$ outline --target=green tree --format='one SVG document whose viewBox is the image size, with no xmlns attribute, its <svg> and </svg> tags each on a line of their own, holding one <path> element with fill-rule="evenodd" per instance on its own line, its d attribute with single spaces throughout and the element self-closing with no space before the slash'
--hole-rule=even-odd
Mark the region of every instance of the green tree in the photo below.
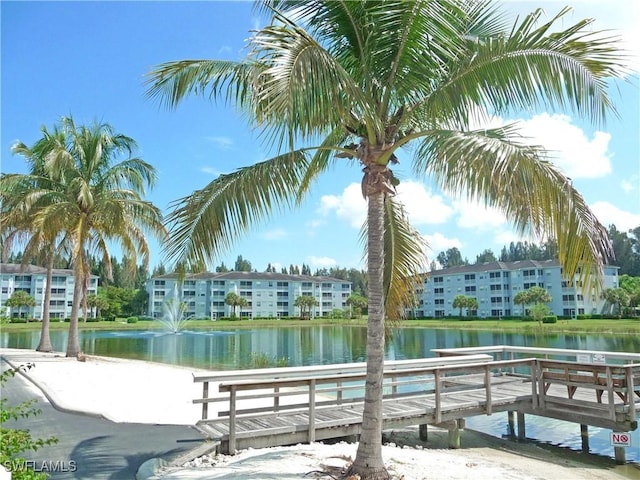
<svg viewBox="0 0 640 480">
<path fill-rule="evenodd" d="M 469 316 L 469 312 L 471 311 L 476 312 L 479 307 L 478 300 L 474 297 L 467 297 L 466 307 L 467 311 L 467 316 Z"/>
<path fill-rule="evenodd" d="M 294 306 L 300 308 L 300 314 L 301 318 L 312 318 L 312 308 L 319 305 L 319 303 L 315 297 L 308 295 L 302 295 L 295 298 Z"/>
<path fill-rule="evenodd" d="M 241 271 L 250 272 L 252 269 L 252 265 L 249 261 L 244 259 L 241 254 L 237 258 L 236 263 L 235 261 L 234 271 Z"/>
<path fill-rule="evenodd" d="M 18 318 L 22 318 L 22 309 L 25 308 L 27 309 L 26 316 L 28 319 L 29 315 L 29 308 L 35 307 L 36 303 L 35 299 L 30 295 L 26 292 L 21 290 L 17 290 L 6 300 L 5 305 L 13 310 L 14 308 L 17 309 Z"/>
<path fill-rule="evenodd" d="M 519 231 L 557 239 L 561 261 L 566 275 L 599 273 L 610 250 L 606 232 L 568 178 L 549 162 L 542 148 L 526 145 L 518 135 L 517 125 L 473 130 L 473 123 L 486 112 L 497 114 L 542 108 L 569 109 L 599 123 L 611 107 L 606 79 L 624 75 L 623 58 L 610 38 L 604 38 L 584 20 L 563 29 L 569 8 L 540 25 L 541 9 L 508 26 L 493 3 L 457 1 L 359 2 L 264 0 L 272 22 L 252 35 L 247 57 L 240 61 L 197 60 L 177 61 L 161 64 L 148 74 L 148 94 L 173 107 L 191 94 L 235 103 L 275 150 L 275 157 L 222 176 L 178 202 L 169 218 L 174 226 L 166 251 L 172 258 L 214 258 L 252 226 L 286 207 L 298 205 L 307 197 L 317 178 L 338 162 L 348 161 L 362 169 L 362 192 L 367 201 L 367 217 L 363 237 L 367 255 L 369 313 L 367 343 L 367 375 L 362 430 L 356 458 L 349 472 L 365 479 L 388 478 L 381 452 L 382 379 L 385 319 L 397 318 L 411 300 L 415 276 L 423 269 L 424 246 L 418 233 L 411 228 L 394 195 L 398 179 L 390 168 L 399 161 L 400 148 L 413 146 L 414 170 L 427 175 L 447 193 L 462 194 L 503 211 Z"/>
<path fill-rule="evenodd" d="M 535 286 L 528 289 L 526 298 L 527 298 L 529 304 L 533 303 L 534 307 L 531 309 L 531 313 L 541 326 L 542 320 L 550 311 L 546 304 L 552 301 L 552 298 L 550 294 L 544 287 Z"/>
<path fill-rule="evenodd" d="M 367 298 L 362 295 L 356 293 L 352 293 L 346 300 L 346 304 L 352 308 L 352 315 L 358 318 L 362 317 L 362 313 L 368 306 L 368 302 Z"/>
<path fill-rule="evenodd" d="M 492 250 L 488 249 L 485 249 L 484 251 L 477 255 L 475 263 L 478 264 L 486 263 L 491 262 L 496 262 L 497 260 L 496 256 L 495 255 Z"/>
<path fill-rule="evenodd" d="M 617 313 L 619 319 L 622 317 L 622 313 L 623 307 L 629 306 L 630 300 L 630 295 L 625 289 L 617 287 L 619 288 L 611 288 L 605 289 L 602 295 L 605 300 L 611 307 L 613 313 Z"/>
<path fill-rule="evenodd" d="M 146 235 L 150 234 L 160 239 L 164 238 L 165 230 L 159 209 L 142 199 L 146 188 L 153 186 L 156 177 L 154 167 L 133 155 L 136 145 L 133 139 L 117 133 L 107 124 L 93 124 L 89 126 L 77 126 L 71 117 L 64 117 L 53 131 L 58 144 L 48 152 L 45 168 L 49 184 L 39 186 L 33 195 L 46 195 L 49 199 L 47 205 L 37 210 L 34 223 L 37 229 L 49 225 L 57 226 L 70 242 L 71 259 L 75 278 L 73 299 L 66 355 L 70 357 L 77 356 L 80 351 L 78 336 L 78 321 L 81 303 L 87 312 L 87 292 L 90 273 L 88 251 L 94 251 L 100 253 L 109 277 L 111 272 L 110 244 L 114 242 L 118 244 L 129 259 L 137 259 L 140 254 L 145 267 L 148 261 L 149 253 Z M 49 135 L 47 129 L 43 127 L 43 135 Z"/>
<path fill-rule="evenodd" d="M 619 278 L 619 282 L 620 288 L 623 288 L 629 295 L 629 304 L 632 308 L 633 306 L 632 313 L 635 316 L 637 313 L 637 309 L 640 305 L 640 277 L 635 277 L 628 275 L 621 275 Z"/>
<path fill-rule="evenodd" d="M 467 297 L 464 295 L 456 295 L 453 300 L 452 305 L 453 308 L 458 308 L 459 310 L 459 317 L 462 318 L 462 308 L 466 308 L 467 302 Z"/>
<path fill-rule="evenodd" d="M 105 297 L 98 295 L 92 294 L 87 297 L 87 304 L 91 310 L 91 314 L 95 313 L 95 317 L 100 317 L 104 310 L 108 309 L 109 305 L 109 300 Z"/>
<path fill-rule="evenodd" d="M 529 294 L 527 290 L 523 290 L 516 293 L 513 298 L 514 303 L 522 306 L 522 317 L 524 318 L 526 314 L 526 310 L 525 306 L 530 303 L 530 301 Z"/>
<path fill-rule="evenodd" d="M 444 269 L 462 265 L 467 265 L 470 263 L 465 259 L 463 259 L 461 253 L 458 248 L 452 247 L 445 252 L 441 252 L 436 258 L 437 260 Z"/>
<path fill-rule="evenodd" d="M 225 300 L 226 304 L 232 307 L 232 316 L 235 317 L 237 316 L 236 309 L 240 307 L 240 312 L 243 307 L 248 306 L 248 301 L 243 297 L 234 292 L 231 292 L 226 295 Z"/>
<path fill-rule="evenodd" d="M 36 351 L 51 352 L 53 349 L 50 338 L 50 305 L 53 270 L 60 261 L 65 248 L 69 243 L 69 238 L 60 235 L 64 224 L 50 222 L 43 224 L 35 221 L 39 211 L 45 207 L 52 201 L 52 196 L 45 194 L 49 189 L 58 187 L 55 182 L 51 182 L 47 170 L 47 160 L 53 150 L 60 141 L 64 139 L 64 134 L 56 129 L 50 133 L 43 129 L 43 136 L 30 148 L 20 141 L 13 145 L 12 150 L 13 154 L 22 156 L 29 166 L 29 174 L 3 174 L 0 178 L 0 228 L 3 247 L 9 251 L 15 243 L 24 242 L 24 255 L 20 255 L 23 269 L 29 260 L 34 260 L 46 267 L 46 280 L 43 293 L 43 307 L 40 338 Z M 67 268 L 66 261 L 62 268 Z"/>
</svg>

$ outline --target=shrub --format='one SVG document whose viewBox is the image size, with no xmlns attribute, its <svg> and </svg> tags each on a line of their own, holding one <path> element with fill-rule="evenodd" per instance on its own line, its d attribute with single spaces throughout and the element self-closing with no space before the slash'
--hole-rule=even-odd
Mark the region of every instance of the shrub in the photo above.
<svg viewBox="0 0 640 480">
<path fill-rule="evenodd" d="M 138 322 L 138 317 L 136 316 L 131 316 L 127 318 L 126 321 L 127 324 L 134 324 Z"/>
<path fill-rule="evenodd" d="M 10 323 L 18 324 L 27 323 L 27 319 L 26 318 L 22 318 L 16 317 L 15 318 L 11 318 Z"/>
<path fill-rule="evenodd" d="M 547 315 L 543 317 L 542 322 L 543 323 L 549 324 L 556 323 L 558 318 L 554 315 Z"/>
</svg>

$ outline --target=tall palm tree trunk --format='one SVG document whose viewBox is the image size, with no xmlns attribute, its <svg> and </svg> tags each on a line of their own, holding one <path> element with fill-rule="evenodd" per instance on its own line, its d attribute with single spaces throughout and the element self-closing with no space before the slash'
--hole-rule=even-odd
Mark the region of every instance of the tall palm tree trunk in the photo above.
<svg viewBox="0 0 640 480">
<path fill-rule="evenodd" d="M 82 262 L 79 258 L 74 263 L 74 290 L 72 307 L 67 344 L 66 357 L 77 357 L 80 351 L 78 332 L 78 323 L 81 299 L 82 299 L 83 287 L 83 279 Z"/>
<path fill-rule="evenodd" d="M 46 277 L 46 285 L 45 283 L 41 332 L 40 340 L 36 350 L 40 352 L 52 352 L 53 349 L 50 338 L 50 304 L 52 284 L 53 268 L 53 254 L 50 253 L 47 258 Z"/>
<path fill-rule="evenodd" d="M 381 439 L 382 433 L 382 396 L 385 341 L 383 281 L 384 263 L 384 209 L 385 193 L 375 192 L 368 196 L 367 220 L 368 224 L 368 259 L 367 263 L 368 273 L 369 313 L 367 327 L 367 335 L 366 356 L 367 362 L 365 394 L 362 431 L 355 461 L 352 465 L 349 473 L 357 473 L 361 478 L 369 480 L 386 480 L 390 477 L 383 463 Z"/>
</svg>

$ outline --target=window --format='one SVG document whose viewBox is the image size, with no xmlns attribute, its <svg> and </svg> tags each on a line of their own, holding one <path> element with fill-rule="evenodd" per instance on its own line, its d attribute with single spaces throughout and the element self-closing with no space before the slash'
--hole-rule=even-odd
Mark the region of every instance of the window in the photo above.
<svg viewBox="0 0 640 480">
<path fill-rule="evenodd" d="M 434 283 L 443 283 L 444 280 L 443 277 L 434 277 L 433 280 Z"/>
<path fill-rule="evenodd" d="M 437 305 L 444 305 L 444 299 L 435 299 L 434 304 Z"/>
<path fill-rule="evenodd" d="M 494 284 L 490 285 L 490 290 L 493 291 L 498 291 L 502 290 L 502 285 L 498 284 Z"/>
<path fill-rule="evenodd" d="M 434 288 L 434 293 L 437 294 L 444 294 L 444 288 L 442 287 L 436 287 L 438 288 Z"/>
<path fill-rule="evenodd" d="M 252 281 L 240 281 L 240 287 L 252 287 Z"/>
<path fill-rule="evenodd" d="M 475 293 L 476 291 L 476 286 L 474 285 L 472 286 L 466 286 L 465 288 L 465 292 L 468 293 Z"/>
<path fill-rule="evenodd" d="M 471 281 L 476 279 L 476 278 L 475 274 L 465 274 L 464 278 L 466 282 L 467 281 Z"/>
</svg>

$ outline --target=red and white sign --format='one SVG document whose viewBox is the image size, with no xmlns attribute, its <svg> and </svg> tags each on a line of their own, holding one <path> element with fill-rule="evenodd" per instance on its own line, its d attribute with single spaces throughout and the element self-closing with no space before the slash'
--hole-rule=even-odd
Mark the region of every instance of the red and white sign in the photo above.
<svg viewBox="0 0 640 480">
<path fill-rule="evenodd" d="M 631 446 L 631 436 L 629 433 L 621 432 L 611 432 L 610 437 L 611 445 L 615 447 L 627 447 Z"/>
</svg>

